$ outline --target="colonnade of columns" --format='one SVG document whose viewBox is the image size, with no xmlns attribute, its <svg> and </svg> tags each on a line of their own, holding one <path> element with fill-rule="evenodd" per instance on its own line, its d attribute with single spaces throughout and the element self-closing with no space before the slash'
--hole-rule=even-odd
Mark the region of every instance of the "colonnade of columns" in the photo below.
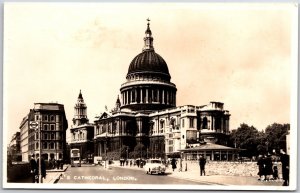
<svg viewBox="0 0 300 193">
<path fill-rule="evenodd" d="M 83 117 L 81 116 L 86 117 L 87 114 L 86 109 L 87 108 L 81 108 L 83 107 L 77 108 L 75 106 L 75 118 L 76 116 L 79 117 Z"/>
<path fill-rule="evenodd" d="M 140 88 L 133 88 L 122 91 L 122 105 L 137 104 L 150 103 L 154 103 L 172 105 L 176 106 L 176 91 L 175 91 L 171 89 L 166 89 Z"/>
</svg>

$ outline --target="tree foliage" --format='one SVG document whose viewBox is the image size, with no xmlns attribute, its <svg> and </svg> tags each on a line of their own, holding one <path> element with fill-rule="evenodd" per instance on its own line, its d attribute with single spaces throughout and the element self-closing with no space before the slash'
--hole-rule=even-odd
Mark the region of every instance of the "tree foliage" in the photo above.
<svg viewBox="0 0 300 193">
<path fill-rule="evenodd" d="M 231 132 L 230 139 L 236 148 L 240 148 L 246 150 L 241 153 L 245 156 L 253 156 L 256 151 L 258 143 L 259 133 L 257 129 L 255 127 L 247 125 L 248 124 L 242 123 L 238 129 Z"/>
<path fill-rule="evenodd" d="M 244 149 L 241 153 L 242 156 L 248 156 L 246 157 L 256 156 L 259 154 L 265 154 L 268 152 L 272 152 L 274 148 L 278 153 L 280 148 L 286 149 L 286 134 L 288 133 L 290 125 L 288 124 L 281 124 L 275 123 L 269 126 L 263 131 L 258 131 L 254 126 L 250 126 L 244 123 L 242 123 L 236 130 L 232 130 L 230 137 L 230 143 L 232 147 Z"/>
<path fill-rule="evenodd" d="M 267 126 L 266 130 L 265 131 L 265 136 L 266 134 L 265 141 L 267 146 L 269 150 L 270 151 L 274 149 L 277 152 L 279 152 L 279 149 L 286 149 L 286 136 L 288 133 L 290 126 L 290 124 L 282 124 L 274 123 L 271 125 Z"/>
</svg>

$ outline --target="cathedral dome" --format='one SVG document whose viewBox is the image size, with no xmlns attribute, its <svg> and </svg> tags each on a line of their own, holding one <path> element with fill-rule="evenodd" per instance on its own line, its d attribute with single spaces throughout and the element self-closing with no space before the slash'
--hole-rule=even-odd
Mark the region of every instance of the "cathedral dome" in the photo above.
<svg viewBox="0 0 300 193">
<path fill-rule="evenodd" d="M 164 76 L 166 76 L 170 78 L 168 67 L 164 59 L 158 54 L 153 50 L 144 50 L 144 51 L 136 56 L 131 62 L 129 67 L 127 76 L 131 74 L 140 73 L 153 73 L 160 74 Z"/>
</svg>

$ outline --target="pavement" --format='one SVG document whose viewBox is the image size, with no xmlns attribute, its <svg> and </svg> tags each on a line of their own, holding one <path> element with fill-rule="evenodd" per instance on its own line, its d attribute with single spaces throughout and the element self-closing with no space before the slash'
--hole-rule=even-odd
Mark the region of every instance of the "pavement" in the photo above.
<svg viewBox="0 0 300 193">
<path fill-rule="evenodd" d="M 66 171 L 69 166 L 70 165 L 65 165 L 64 164 L 63 169 L 56 169 L 46 170 L 46 179 L 43 179 L 43 183 L 53 184 L 57 182 L 65 171 Z"/>
<path fill-rule="evenodd" d="M 283 182 L 282 180 L 266 181 L 262 181 L 258 180 L 258 177 L 248 176 L 234 176 L 216 175 L 212 175 L 200 176 L 200 170 L 198 167 L 197 169 L 188 167 L 188 171 L 185 171 L 185 167 L 183 167 L 183 172 L 179 171 L 179 169 L 175 169 L 175 171 L 172 171 L 171 166 L 168 166 L 165 172 L 169 174 L 168 176 L 176 178 L 188 180 L 196 182 L 204 182 L 208 184 L 221 185 L 225 185 L 229 186 L 234 185 L 243 185 L 270 186 L 282 186 Z M 139 168 L 136 166 L 120 166 L 119 162 L 115 162 L 115 163 L 110 166 L 113 167 L 119 167 L 136 170 L 144 170 L 143 168 Z"/>
</svg>

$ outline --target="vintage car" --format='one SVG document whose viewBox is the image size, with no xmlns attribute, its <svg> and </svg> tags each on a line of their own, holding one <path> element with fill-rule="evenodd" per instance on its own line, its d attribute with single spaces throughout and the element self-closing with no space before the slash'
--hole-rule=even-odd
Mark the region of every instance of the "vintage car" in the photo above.
<svg viewBox="0 0 300 193">
<path fill-rule="evenodd" d="M 162 161 L 159 159 L 150 159 L 148 160 L 147 160 L 145 165 L 144 168 L 147 174 L 151 174 L 155 173 L 160 174 L 164 174 L 166 170 L 166 168 Z"/>
</svg>

